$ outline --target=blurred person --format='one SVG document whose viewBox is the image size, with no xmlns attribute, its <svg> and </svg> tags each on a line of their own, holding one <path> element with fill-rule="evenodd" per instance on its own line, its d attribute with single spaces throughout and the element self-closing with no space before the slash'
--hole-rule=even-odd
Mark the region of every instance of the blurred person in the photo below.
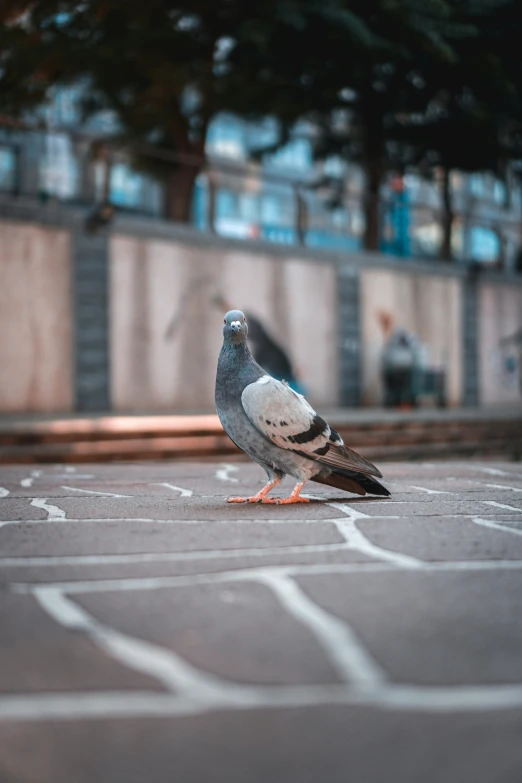
<svg viewBox="0 0 522 783">
<path fill-rule="evenodd" d="M 421 382 L 423 355 L 421 343 L 415 335 L 402 328 L 394 328 L 392 316 L 388 313 L 379 313 L 379 319 L 386 340 L 382 353 L 381 368 L 384 390 L 384 407 L 398 407 L 405 408 L 416 407 L 421 390 Z"/>
<path fill-rule="evenodd" d="M 502 348 L 512 345 L 518 354 L 518 376 L 519 390 L 522 396 L 522 327 L 513 334 L 503 338 L 498 342 Z M 516 371 L 516 360 L 515 360 L 512 367 L 512 371 Z"/>
</svg>

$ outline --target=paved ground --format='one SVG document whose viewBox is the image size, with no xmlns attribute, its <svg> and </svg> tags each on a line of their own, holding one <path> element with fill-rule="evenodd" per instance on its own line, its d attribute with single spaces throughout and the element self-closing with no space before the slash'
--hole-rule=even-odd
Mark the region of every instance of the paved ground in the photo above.
<svg viewBox="0 0 522 783">
<path fill-rule="evenodd" d="M 261 486 L 261 470 L 248 463 L 207 463 L 0 467 L 0 665 L 0 780 L 4 783 L 323 783 L 520 783 L 522 772 L 522 465 L 515 463 L 394 464 L 383 466 L 392 499 L 362 499 L 309 486 L 322 499 L 303 507 L 226 506 L 225 495 L 254 492 Z"/>
</svg>

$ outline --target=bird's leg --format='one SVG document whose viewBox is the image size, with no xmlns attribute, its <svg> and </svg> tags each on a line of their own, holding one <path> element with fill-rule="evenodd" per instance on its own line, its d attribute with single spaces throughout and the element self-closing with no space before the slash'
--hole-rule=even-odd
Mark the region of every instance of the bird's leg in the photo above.
<svg viewBox="0 0 522 783">
<path fill-rule="evenodd" d="M 232 503 L 242 503 L 246 502 L 251 503 L 270 503 L 274 501 L 266 499 L 266 495 L 281 481 L 281 477 L 276 477 L 271 480 L 254 496 L 245 498 L 243 497 L 232 497 L 227 499 L 227 502 Z"/>
<path fill-rule="evenodd" d="M 290 496 L 286 498 L 274 498 L 264 500 L 265 503 L 284 504 L 302 503 L 306 503 L 310 502 L 308 498 L 301 497 L 299 493 L 300 493 L 306 482 L 306 481 L 298 482 L 296 485 Z"/>
</svg>

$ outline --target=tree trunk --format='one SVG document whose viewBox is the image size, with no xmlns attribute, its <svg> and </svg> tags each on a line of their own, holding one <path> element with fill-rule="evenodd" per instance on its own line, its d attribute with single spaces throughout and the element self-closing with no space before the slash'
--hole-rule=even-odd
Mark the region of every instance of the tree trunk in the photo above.
<svg viewBox="0 0 522 783">
<path fill-rule="evenodd" d="M 306 236 L 308 228 L 308 213 L 307 204 L 300 190 L 296 187 L 294 191 L 296 210 L 296 218 L 295 223 L 297 244 L 304 246 L 306 243 Z"/>
<path fill-rule="evenodd" d="M 171 171 L 166 182 L 165 191 L 165 215 L 167 219 L 182 223 L 189 223 L 192 216 L 193 196 L 194 184 L 197 177 L 200 172 L 200 167 L 193 165 L 187 165 L 181 164 Z"/>
<path fill-rule="evenodd" d="M 217 191 L 216 178 L 213 171 L 209 170 L 207 174 L 207 210 L 206 219 L 208 232 L 216 233 L 216 197 Z"/>
<path fill-rule="evenodd" d="M 366 176 L 364 209 L 365 215 L 364 247 L 366 250 L 377 251 L 380 249 L 380 236 L 381 232 L 380 219 L 380 191 L 383 175 L 383 171 L 381 161 L 377 160 L 372 160 L 366 165 L 365 172 Z"/>
<path fill-rule="evenodd" d="M 452 229 L 454 218 L 450 179 L 451 170 L 443 168 L 441 185 L 443 206 L 442 223 L 443 234 L 439 254 L 440 259 L 444 261 L 452 261 Z"/>
</svg>

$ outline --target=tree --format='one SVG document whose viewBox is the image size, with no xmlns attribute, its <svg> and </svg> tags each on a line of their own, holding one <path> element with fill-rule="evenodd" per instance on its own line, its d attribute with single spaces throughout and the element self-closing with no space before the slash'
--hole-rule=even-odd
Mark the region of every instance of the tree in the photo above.
<svg viewBox="0 0 522 783">
<path fill-rule="evenodd" d="M 0 99 L 3 112 L 18 115 L 39 104 L 54 85 L 88 79 L 89 99 L 84 108 L 88 114 L 107 107 L 115 111 L 120 127 L 120 137 L 166 185 L 168 215 L 175 220 L 188 221 L 194 180 L 203 166 L 206 133 L 210 120 L 220 108 L 220 90 L 224 75 L 221 65 L 223 47 L 243 16 L 240 0 L 183 0 L 179 2 L 96 0 L 79 3 L 75 0 L 43 3 L 8 2 L 2 13 L 0 35 Z"/>
<path fill-rule="evenodd" d="M 311 119 L 316 128 L 315 154 L 319 159 L 335 153 L 360 164 L 366 175 L 365 213 L 366 217 L 365 248 L 379 249 L 379 196 L 386 172 L 419 160 L 432 130 L 430 113 L 444 86 L 450 96 L 457 94 L 451 80 L 462 42 L 475 41 L 480 48 L 479 16 L 505 6 L 507 0 L 248 0 L 151 0 L 145 5 L 137 0 L 48 0 L 38 3 L 28 0 L 4 0 L 0 12 L 0 112 L 18 117 L 41 102 L 53 85 L 85 79 L 89 86 L 88 114 L 109 106 L 119 120 L 119 139 L 132 153 L 139 166 L 144 166 L 166 185 L 167 214 L 175 220 L 188 221 L 194 182 L 205 163 L 205 140 L 210 120 L 225 109 L 249 119 L 271 116 L 279 121 L 280 133 L 272 148 L 282 145 L 299 118 Z M 499 58 L 506 26 L 513 22 L 514 0 L 508 1 L 511 15 L 494 17 L 490 46 Z M 516 54 L 517 43 L 511 33 L 510 78 L 519 79 L 520 64 Z M 424 117 L 427 134 L 422 142 L 416 129 L 407 139 L 404 132 Z M 490 99 L 481 88 L 479 105 L 489 106 Z M 459 107 L 458 99 L 446 101 L 446 110 Z M 458 80 L 459 88 L 467 83 L 463 73 Z M 397 128 L 403 124 L 403 139 L 398 139 Z"/>
<path fill-rule="evenodd" d="M 521 93 L 513 78 L 516 68 L 520 69 L 519 59 L 513 58 L 512 65 L 499 43 L 499 29 L 505 28 L 501 39 L 506 43 L 505 18 L 511 4 L 502 1 L 489 3 L 479 2 L 474 11 L 474 19 L 480 21 L 480 34 L 462 38 L 454 44 L 455 59 L 448 63 L 425 68 L 423 76 L 432 97 L 423 114 L 403 118 L 393 124 L 392 136 L 407 153 L 409 164 L 422 173 L 432 173 L 436 169 L 440 170 L 442 210 L 442 239 L 439 253 L 442 260 L 451 260 L 452 254 L 453 201 L 451 190 L 451 173 L 456 170 L 466 172 L 489 171 L 500 177 L 504 176 L 508 161 L 520 155 L 519 141 L 521 110 Z"/>
<path fill-rule="evenodd" d="M 175 220 L 188 221 L 194 180 L 204 164 L 205 140 L 210 120 L 220 111 L 229 109 L 245 117 L 276 116 L 285 130 L 308 109 L 321 110 L 329 104 L 331 91 L 323 78 L 319 84 L 306 84 L 306 73 L 322 68 L 331 41 L 339 52 L 356 41 L 359 49 L 370 44 L 373 36 L 343 0 L 207 0 L 150 0 L 145 4 L 136 0 L 85 0 L 51 0 L 42 4 L 23 0 L 5 0 L 0 18 L 0 110 L 17 117 L 42 102 L 52 86 L 84 79 L 88 82 L 89 100 L 84 103 L 85 112 L 92 114 L 104 107 L 114 110 L 120 125 L 118 141 L 127 145 L 139 166 L 145 167 L 164 182 L 167 196 L 167 214 Z"/>
<path fill-rule="evenodd" d="M 399 115 L 423 114 L 433 95 L 433 85 L 422 77 L 423 70 L 452 62 L 455 58 L 453 41 L 476 32 L 470 20 L 457 13 L 459 0 L 333 0 L 322 4 L 322 13 L 317 12 L 318 4 L 308 3 L 316 9 L 315 16 L 310 10 L 305 20 L 296 21 L 289 38 L 268 25 L 271 35 L 249 41 L 247 35 L 240 40 L 232 55 L 233 61 L 257 76 L 255 88 L 262 106 L 262 90 L 267 98 L 279 93 L 284 94 L 285 104 L 278 116 L 282 121 L 281 143 L 285 141 L 289 125 L 295 117 L 309 117 L 316 126 L 315 153 L 319 160 L 334 154 L 359 164 L 366 174 L 364 207 L 366 220 L 364 246 L 371 250 L 379 249 L 380 191 L 386 172 L 399 166 L 402 149 L 390 141 L 390 131 Z M 269 100 L 265 100 L 265 107 L 269 111 Z M 298 54 L 288 58 L 288 51 Z"/>
<path fill-rule="evenodd" d="M 502 150 L 499 141 L 498 129 L 492 119 L 466 110 L 453 99 L 447 103 L 447 109 L 437 120 L 429 121 L 420 128 L 420 136 L 417 151 L 417 169 L 422 172 L 439 168 L 440 178 L 442 211 L 441 215 L 442 237 L 439 253 L 441 260 L 448 261 L 452 260 L 452 235 L 454 220 L 453 199 L 451 189 L 451 175 L 454 170 L 469 173 L 488 170 L 498 176 L 501 163 Z"/>
<path fill-rule="evenodd" d="M 349 89 L 356 89 L 357 99 L 348 102 L 354 115 L 351 143 L 368 175 L 367 246 L 375 246 L 377 196 L 383 172 L 385 118 L 398 98 L 397 58 L 402 62 L 416 54 L 408 42 L 411 37 L 421 47 L 446 52 L 447 46 L 435 22 L 445 18 L 448 0 L 258 0 L 152 0 L 148 2 L 108 0 L 50 0 L 42 4 L 22 0 L 4 0 L 0 20 L 0 98 L 2 111 L 17 115 L 42 101 L 51 86 L 88 78 L 91 98 L 84 108 L 91 113 L 104 106 L 115 110 L 120 124 L 120 139 L 130 146 L 139 162 L 165 182 L 169 215 L 176 220 L 188 221 L 194 180 L 204 164 L 205 138 L 210 119 L 225 108 L 246 117 L 275 116 L 280 122 L 282 144 L 294 122 L 302 116 L 324 117 L 347 105 L 342 96 Z"/>
</svg>

